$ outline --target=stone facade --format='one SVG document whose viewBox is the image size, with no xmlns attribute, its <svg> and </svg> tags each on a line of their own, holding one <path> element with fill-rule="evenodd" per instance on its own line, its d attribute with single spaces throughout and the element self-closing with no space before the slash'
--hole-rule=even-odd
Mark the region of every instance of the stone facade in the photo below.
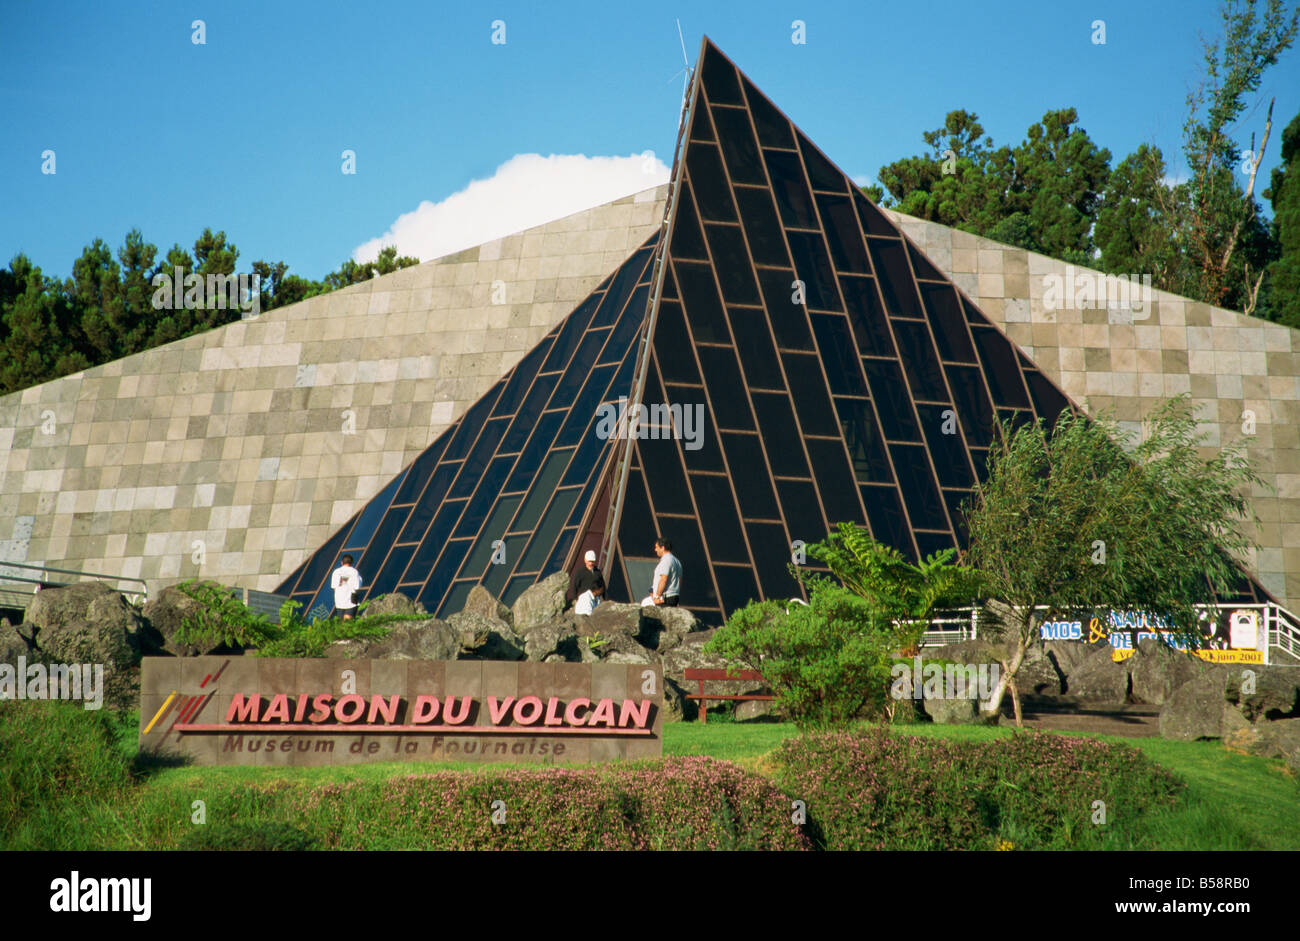
<svg viewBox="0 0 1300 941">
<path fill-rule="evenodd" d="M 1061 304 L 1055 301 L 1068 275 L 1095 276 L 1095 272 L 926 221 L 891 213 L 914 243 L 1076 403 L 1093 413 L 1112 408 L 1116 420 L 1134 429 L 1158 400 L 1189 392 L 1206 436 L 1207 456 L 1215 447 L 1241 441 L 1252 418 L 1255 432 L 1248 448 L 1268 488 L 1256 487 L 1250 496 L 1261 523 L 1255 536 L 1260 548 L 1249 564 L 1262 586 L 1293 611 L 1300 603 L 1300 331 L 1154 289 L 1140 311 L 1111 310 L 1103 300 L 1083 310 L 1075 306 L 1076 291 L 1065 289 Z"/>
<path fill-rule="evenodd" d="M 665 185 L 460 252 L 0 398 L 0 559 L 146 579 L 152 594 L 166 584 L 196 575 L 268 591 L 426 447 L 661 225 L 667 192 Z"/>
</svg>

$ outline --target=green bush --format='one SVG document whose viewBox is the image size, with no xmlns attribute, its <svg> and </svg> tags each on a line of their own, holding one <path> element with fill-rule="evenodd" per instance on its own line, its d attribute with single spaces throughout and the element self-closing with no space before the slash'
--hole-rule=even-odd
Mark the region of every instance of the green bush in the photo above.
<svg viewBox="0 0 1300 941">
<path fill-rule="evenodd" d="M 317 849 L 317 838 L 299 828 L 285 823 L 271 821 L 232 821 L 223 823 L 192 825 L 180 841 L 177 848 L 184 850 L 229 851 L 301 851 Z"/>
<path fill-rule="evenodd" d="M 1169 804 L 1183 785 L 1133 748 L 1086 739 L 1026 732 L 992 742 L 966 742 L 893 735 L 880 728 L 804 737 L 787 740 L 775 754 L 777 784 L 791 796 L 807 802 L 810 834 L 818 847 L 837 850 L 894 849 L 917 850 L 1091 848 L 1120 833 L 1131 834 L 1145 812 Z M 1093 824 L 1094 801 L 1105 802 L 1107 824 Z"/>
<path fill-rule="evenodd" d="M 706 651 L 735 660 L 759 672 L 773 690 L 783 713 L 803 728 L 844 727 L 865 708 L 883 709 L 890 673 L 891 653 L 900 647 L 901 630 L 879 616 L 865 600 L 842 587 L 822 581 L 813 586 L 808 605 L 770 601 L 751 604 L 734 613 L 706 646 Z"/>
</svg>

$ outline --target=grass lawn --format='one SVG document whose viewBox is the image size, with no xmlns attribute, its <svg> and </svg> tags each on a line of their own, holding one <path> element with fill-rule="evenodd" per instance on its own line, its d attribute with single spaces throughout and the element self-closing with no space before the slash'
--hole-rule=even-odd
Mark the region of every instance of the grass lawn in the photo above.
<svg viewBox="0 0 1300 941">
<path fill-rule="evenodd" d="M 1188 783 L 1179 806 L 1149 815 L 1139 826 L 1137 842 L 1113 847 L 1120 849 L 1207 850 L 1300 850 L 1300 781 L 1279 761 L 1232 752 L 1215 742 L 1186 743 L 1153 738 L 1096 737 L 1134 747 Z M 399 762 L 338 767 L 300 768 L 183 766 L 142 768 L 142 777 L 125 802 L 77 800 L 83 829 L 92 844 L 142 848 L 168 844 L 187 823 L 187 809 L 193 800 L 205 800 L 210 813 L 278 819 L 285 792 L 352 781 L 375 783 L 409 775 L 456 769 L 491 774 L 509 767 L 538 767 L 533 765 L 415 762 Z M 793 723 L 737 722 L 722 716 L 708 723 L 675 723 L 664 726 L 664 756 L 708 755 L 769 777 L 773 769 L 765 757 L 787 738 L 799 734 Z M 917 724 L 893 727 L 892 733 L 977 742 L 1012 735 L 1011 728 Z M 116 728 L 121 754 L 135 756 L 137 717 L 123 713 Z M 29 836 L 44 829 L 41 819 L 31 819 Z"/>
</svg>

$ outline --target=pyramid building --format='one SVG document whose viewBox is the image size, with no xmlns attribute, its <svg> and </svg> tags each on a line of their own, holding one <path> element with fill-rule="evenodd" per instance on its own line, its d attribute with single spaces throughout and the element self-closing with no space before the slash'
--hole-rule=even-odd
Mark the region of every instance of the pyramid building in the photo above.
<svg viewBox="0 0 1300 941">
<path fill-rule="evenodd" d="M 786 567 L 799 543 L 817 542 L 838 521 L 855 521 L 912 560 L 966 543 L 959 507 L 983 472 L 998 420 L 1053 422 L 1065 408 L 1079 408 L 1049 374 L 1008 333 L 1021 308 L 1003 293 L 1016 271 L 957 278 L 957 242 L 950 240 L 938 265 L 899 226 L 908 222 L 882 212 L 706 38 L 689 94 L 662 225 L 453 424 L 282 582 L 278 589 L 312 609 L 332 606 L 329 576 L 344 551 L 355 556 L 371 596 L 399 590 L 443 616 L 460 609 L 473 586 L 481 584 L 508 603 L 549 573 L 577 570 L 584 550 L 596 550 L 615 600 L 637 600 L 650 588 L 655 536 L 665 536 L 685 568 L 680 602 L 715 623 L 751 600 L 799 595 Z M 1255 578 L 1242 579 L 1243 600 L 1269 597 Z M 1032 297 L 1025 270 L 1024 310 Z"/>
</svg>

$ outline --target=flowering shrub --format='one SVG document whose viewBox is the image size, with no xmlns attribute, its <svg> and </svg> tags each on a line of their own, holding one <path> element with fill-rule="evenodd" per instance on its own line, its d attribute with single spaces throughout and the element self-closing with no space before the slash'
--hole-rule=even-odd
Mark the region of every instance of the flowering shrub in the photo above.
<svg viewBox="0 0 1300 941">
<path fill-rule="evenodd" d="M 409 848 L 449 850 L 474 849 L 638 850 L 657 849 L 809 849 L 810 843 L 791 819 L 790 801 L 767 781 L 730 764 L 705 757 L 686 757 L 626 766 L 571 769 L 514 769 L 498 772 L 437 772 L 374 782 L 363 781 L 317 787 L 296 798 L 295 817 L 328 848 L 388 849 Z M 496 801 L 504 821 L 492 823 Z"/>
<path fill-rule="evenodd" d="M 808 736 L 787 740 L 774 755 L 779 787 L 807 804 L 810 834 L 817 846 L 831 849 L 993 849 L 1001 847 L 1040 849 L 1088 844 L 1100 840 L 1104 827 L 1093 824 L 1094 801 L 1105 802 L 1108 826 L 1127 830 L 1148 810 L 1168 802 L 1182 785 L 1134 749 L 1089 739 L 1026 733 L 991 742 L 960 742 L 891 735 L 880 727 L 867 730 Z"/>
</svg>

